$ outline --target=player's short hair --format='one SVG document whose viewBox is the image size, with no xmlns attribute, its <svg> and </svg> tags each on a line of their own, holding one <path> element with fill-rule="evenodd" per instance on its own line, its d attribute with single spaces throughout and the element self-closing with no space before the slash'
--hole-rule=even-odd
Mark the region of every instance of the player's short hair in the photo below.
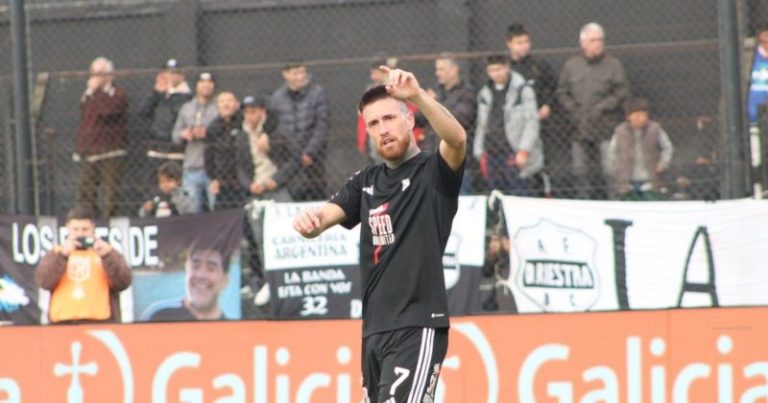
<svg viewBox="0 0 768 403">
<path fill-rule="evenodd" d="M 507 34 L 507 40 L 510 40 L 515 37 L 527 35 L 530 35 L 524 25 L 520 23 L 513 23 L 508 26 L 506 36 Z"/>
<path fill-rule="evenodd" d="M 389 94 L 386 89 L 385 85 L 378 85 L 371 88 L 364 93 L 361 98 L 358 105 L 358 111 L 361 113 L 366 106 L 375 102 L 381 100 L 389 98 L 396 99 Z M 402 104 L 404 111 L 406 112 L 408 111 L 407 107 L 404 102 L 400 101 Z"/>
<path fill-rule="evenodd" d="M 505 55 L 496 54 L 492 55 L 491 55 L 486 58 L 486 66 L 496 64 L 509 65 L 509 56 Z"/>
<path fill-rule="evenodd" d="M 158 176 L 162 176 L 172 180 L 181 181 L 182 175 L 182 170 L 180 166 L 177 162 L 173 161 L 168 161 L 159 166 L 158 171 Z"/>
<path fill-rule="evenodd" d="M 96 216 L 93 210 L 83 205 L 76 205 L 67 212 L 66 218 L 66 222 L 73 220 L 88 220 L 95 223 Z"/>
<path fill-rule="evenodd" d="M 198 252 L 205 251 L 214 251 L 220 254 L 222 263 L 222 268 L 225 273 L 229 273 L 229 262 L 231 255 L 231 251 L 228 250 L 226 237 L 220 236 L 205 236 L 207 237 L 202 237 L 194 241 L 189 249 L 187 260 L 191 260 L 194 255 Z"/>
</svg>

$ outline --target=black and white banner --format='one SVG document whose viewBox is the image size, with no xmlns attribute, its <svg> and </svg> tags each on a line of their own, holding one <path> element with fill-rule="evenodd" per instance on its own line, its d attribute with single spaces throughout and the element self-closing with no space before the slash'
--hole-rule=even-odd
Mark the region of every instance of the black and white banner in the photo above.
<svg viewBox="0 0 768 403">
<path fill-rule="evenodd" d="M 270 285 L 272 316 L 278 318 L 359 318 L 362 313 L 361 290 L 359 267 L 359 225 L 350 231 L 336 225 L 315 239 L 306 240 L 293 229 L 292 222 L 294 215 L 301 209 L 321 206 L 321 203 L 279 203 L 266 206 L 263 223 L 264 239 L 264 267 Z M 460 198 L 459 207 L 443 259 L 445 286 L 448 291 L 450 313 L 460 315 L 479 310 L 480 301 L 477 291 L 481 278 L 480 268 L 483 266 L 486 216 L 486 196 L 468 196 Z"/>
<path fill-rule="evenodd" d="M 362 314 L 362 309 L 359 268 L 359 226 L 351 230 L 336 225 L 315 239 L 305 239 L 293 229 L 292 222 L 294 215 L 302 209 L 318 207 L 323 203 L 311 202 L 309 203 L 277 203 L 266 206 L 263 219 L 264 266 L 271 293 L 271 316 L 278 318 L 359 318 Z"/>
<path fill-rule="evenodd" d="M 768 241 L 768 202 L 753 200 L 660 203 L 647 202 L 604 202 L 536 199 L 504 197 L 503 206 L 511 244 L 508 286 L 514 294 L 519 312 L 571 312 L 604 310 L 655 309 L 680 307 L 768 305 L 768 266 L 764 254 Z"/>
</svg>

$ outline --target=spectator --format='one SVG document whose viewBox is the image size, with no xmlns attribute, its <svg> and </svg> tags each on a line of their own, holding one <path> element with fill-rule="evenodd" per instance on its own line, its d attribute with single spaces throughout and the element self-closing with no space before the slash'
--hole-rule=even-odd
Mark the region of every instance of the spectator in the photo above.
<svg viewBox="0 0 768 403">
<path fill-rule="evenodd" d="M 752 60 L 747 64 L 751 67 L 748 94 L 748 115 L 750 125 L 757 125 L 759 114 L 759 106 L 768 103 L 768 24 L 762 24 L 757 30 L 755 35 L 756 45 Z"/>
<path fill-rule="evenodd" d="M 557 79 L 556 74 L 550 65 L 545 61 L 531 55 L 531 36 L 523 24 L 515 23 L 509 26 L 507 30 L 506 45 L 509 51 L 512 70 L 522 75 L 533 88 L 537 98 L 538 112 L 540 123 L 540 135 L 547 165 L 547 171 L 554 176 L 560 176 L 568 170 L 564 165 L 568 159 L 568 141 L 562 137 L 563 131 L 558 122 L 561 118 L 560 113 L 556 113 L 556 103 L 555 90 L 557 86 Z"/>
<path fill-rule="evenodd" d="M 575 135 L 572 141 L 572 170 L 577 182 L 579 198 L 603 199 L 607 196 L 604 175 L 608 173 L 607 152 L 611 134 L 621 120 L 621 104 L 629 96 L 629 86 L 621 62 L 613 56 L 605 52 L 605 36 L 603 28 L 598 23 L 590 23 L 581 28 L 580 37 L 581 55 L 570 58 L 562 68 L 556 92 L 559 102 L 568 113 L 576 129 Z"/>
<path fill-rule="evenodd" d="M 176 59 L 169 59 L 157 74 L 154 87 L 151 93 L 141 106 L 139 114 L 147 120 L 148 128 L 147 155 L 150 162 L 147 166 L 150 176 L 154 177 L 157 167 L 168 160 L 180 161 L 184 160 L 184 146 L 173 141 L 173 130 L 179 111 L 183 105 L 193 97 L 190 89 Z"/>
<path fill-rule="evenodd" d="M 707 116 L 698 116 L 695 120 L 697 137 L 690 145 L 693 149 L 694 159 L 680 163 L 680 169 L 675 180 L 675 188 L 672 198 L 676 200 L 701 200 L 714 201 L 720 199 L 720 186 L 719 182 L 720 174 L 718 167 L 714 162 L 718 159 L 711 145 L 711 140 L 717 138 L 719 132 L 711 117 Z"/>
<path fill-rule="evenodd" d="M 186 321 L 209 320 L 227 320 L 220 306 L 220 296 L 227 286 L 229 279 L 229 255 L 220 247 L 208 242 L 199 242 L 192 246 L 185 262 L 185 282 L 186 296 L 180 300 L 161 301 L 150 306 L 142 315 L 142 320 L 149 321 Z"/>
<path fill-rule="evenodd" d="M 481 161 L 481 165 L 487 184 L 487 190 L 499 190 L 505 193 L 525 196 L 530 195 L 530 178 L 542 169 L 544 161 L 541 143 L 539 136 L 539 122 L 536 103 L 535 93 L 522 76 L 510 69 L 508 56 L 489 56 L 486 69 L 490 81 L 478 93 L 478 110 L 474 149 L 475 158 Z"/>
<path fill-rule="evenodd" d="M 204 157 L 206 173 L 211 178 L 210 189 L 216 197 L 216 203 L 214 207 L 217 210 L 223 209 L 240 208 L 246 203 L 252 182 L 254 169 L 250 154 L 250 148 L 247 138 L 241 129 L 243 120 L 239 110 L 240 104 L 233 92 L 222 92 L 217 96 L 218 117 L 207 127 L 206 146 Z"/>
<path fill-rule="evenodd" d="M 162 164 L 158 169 L 158 190 L 155 195 L 145 202 L 139 210 L 139 217 L 166 217 L 197 212 L 193 200 L 181 186 L 182 172 L 178 164 L 174 161 L 169 161 Z"/>
<path fill-rule="evenodd" d="M 178 144 L 184 144 L 185 148 L 184 155 L 182 185 L 187 194 L 192 198 L 195 213 L 201 211 L 206 200 L 208 209 L 212 210 L 215 203 L 215 197 L 210 191 L 210 178 L 206 175 L 204 163 L 206 128 L 218 115 L 214 98 L 215 88 L 215 80 L 211 73 L 204 72 L 199 75 L 195 89 L 195 98 L 182 105 L 176 120 L 173 131 L 173 141 Z"/>
<path fill-rule="evenodd" d="M 640 98 L 631 98 L 625 102 L 624 106 L 626 121 L 617 126 L 610 143 L 609 152 L 614 178 L 614 186 L 619 198 L 625 200 L 658 200 L 661 186 L 662 174 L 668 170 L 672 157 L 674 148 L 667 134 L 659 123 L 649 119 L 649 106 L 647 100 Z"/>
<path fill-rule="evenodd" d="M 40 288 L 51 291 L 48 315 L 51 323 L 97 321 L 120 322 L 120 308 L 119 293 L 131 285 L 131 272 L 123 256 L 102 239 L 95 237 L 95 215 L 84 206 L 77 206 L 69 211 L 66 218 L 66 239 L 42 257 L 35 273 L 35 281 Z"/>
<path fill-rule="evenodd" d="M 100 186 L 104 201 L 104 212 L 106 216 L 114 216 L 118 211 L 119 191 L 123 173 L 124 157 L 127 153 L 127 138 L 126 123 L 128 104 L 124 90 L 113 82 L 114 63 L 103 57 L 98 57 L 91 63 L 90 74 L 85 91 L 80 100 L 81 119 L 78 131 L 76 161 L 82 162 L 80 192 L 80 202 L 94 212 L 98 212 L 97 194 Z"/>
<path fill-rule="evenodd" d="M 271 111 L 276 114 L 277 122 L 276 133 L 295 142 L 301 150 L 301 175 L 294 176 L 288 188 L 293 199 L 300 201 L 321 199 L 326 197 L 324 163 L 329 126 L 330 102 L 323 87 L 313 81 L 307 73 L 305 65 L 300 62 L 287 64 L 281 72 L 286 83 L 273 93 L 270 101 Z"/>
<path fill-rule="evenodd" d="M 477 163 L 472 156 L 472 143 L 477 112 L 477 98 L 474 88 L 461 77 L 461 67 L 453 55 L 445 53 L 439 56 L 435 61 L 435 74 L 437 81 L 437 86 L 435 90 L 427 90 L 430 94 L 448 110 L 460 123 L 468 135 L 467 142 L 468 146 L 464 178 L 462 184 L 462 193 L 466 194 L 473 190 L 481 188 Z M 422 148 L 436 151 L 439 138 L 431 127 L 428 127 L 425 141 Z"/>
<path fill-rule="evenodd" d="M 242 105 L 243 115 L 242 136 L 247 139 L 254 170 L 250 192 L 257 197 L 263 199 L 270 199 L 282 202 L 291 202 L 291 196 L 285 186 L 300 167 L 297 148 L 292 146 L 292 141 L 276 134 L 271 136 L 268 132 L 274 132 L 275 118 L 267 111 L 267 101 L 264 97 L 246 96 L 243 100 Z"/>
</svg>

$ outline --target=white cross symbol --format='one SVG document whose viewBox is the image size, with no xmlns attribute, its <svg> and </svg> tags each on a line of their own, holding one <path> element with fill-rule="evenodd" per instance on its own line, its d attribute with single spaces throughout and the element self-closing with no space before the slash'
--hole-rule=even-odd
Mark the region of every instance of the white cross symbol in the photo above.
<svg viewBox="0 0 768 403">
<path fill-rule="evenodd" d="M 71 344 L 72 365 L 68 365 L 60 363 L 56 363 L 54 367 L 54 375 L 58 377 L 69 375 L 73 376 L 67 392 L 67 403 L 83 403 L 84 399 L 84 393 L 79 381 L 79 377 L 80 373 L 93 376 L 98 373 L 98 365 L 94 362 L 88 363 L 81 366 L 79 362 L 82 349 L 81 343 L 76 341 Z"/>
</svg>

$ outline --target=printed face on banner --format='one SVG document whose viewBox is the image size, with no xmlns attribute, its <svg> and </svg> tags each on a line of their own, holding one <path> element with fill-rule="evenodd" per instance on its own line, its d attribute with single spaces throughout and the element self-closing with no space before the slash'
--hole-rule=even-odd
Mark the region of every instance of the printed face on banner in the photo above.
<svg viewBox="0 0 768 403">
<path fill-rule="evenodd" d="M 533 226 L 520 228 L 513 237 L 511 254 L 512 278 L 519 290 L 544 311 L 553 312 L 575 312 L 588 310 L 598 299 L 600 292 L 600 281 L 595 262 L 597 243 L 595 239 L 585 232 L 556 224 L 546 219 L 543 219 Z"/>
</svg>

